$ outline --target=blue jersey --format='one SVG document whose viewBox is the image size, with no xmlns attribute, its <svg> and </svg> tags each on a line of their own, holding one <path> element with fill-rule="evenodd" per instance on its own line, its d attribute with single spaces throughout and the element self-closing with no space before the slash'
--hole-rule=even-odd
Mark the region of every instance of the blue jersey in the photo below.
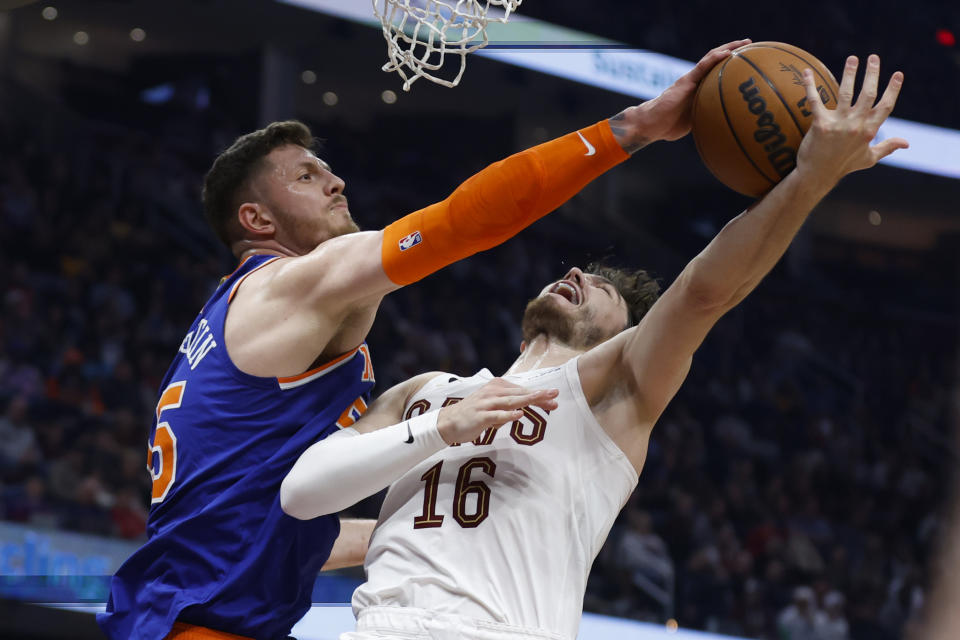
<svg viewBox="0 0 960 640">
<path fill-rule="evenodd" d="M 340 530 L 336 515 L 302 522 L 283 513 L 279 501 L 280 484 L 297 459 L 310 445 L 360 418 L 374 381 L 369 352 L 365 344 L 327 364 L 292 378 L 264 378 L 243 373 L 232 362 L 225 347 L 224 324 L 229 302 L 243 278 L 276 257 L 254 255 L 223 281 L 191 326 L 163 382 L 148 442 L 148 467 L 153 479 L 152 502 L 147 527 L 148 541 L 123 564 L 112 579 L 106 613 L 98 615 L 98 622 L 110 638 L 159 640 L 167 634 L 176 620 L 259 639 L 284 638 L 308 609 L 314 581 Z"/>
</svg>

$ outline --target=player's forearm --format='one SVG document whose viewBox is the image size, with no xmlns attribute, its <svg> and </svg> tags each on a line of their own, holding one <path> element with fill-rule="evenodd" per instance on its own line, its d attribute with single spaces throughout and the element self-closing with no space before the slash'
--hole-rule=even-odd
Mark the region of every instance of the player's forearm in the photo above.
<svg viewBox="0 0 960 640">
<path fill-rule="evenodd" d="M 340 518 L 340 534 L 336 539 L 330 555 L 322 567 L 321 571 L 326 571 L 363 565 L 371 536 L 377 520 L 369 519 L 350 519 Z"/>
<path fill-rule="evenodd" d="M 297 461 L 282 483 L 280 493 L 281 506 L 284 512 L 293 517 L 304 520 L 338 512 L 388 486 L 417 464 L 447 446 L 437 428 L 437 412 L 432 412 L 379 430 L 361 434 L 352 429 L 345 429 L 311 446 Z"/>
<path fill-rule="evenodd" d="M 731 308 L 743 299 L 777 263 L 815 206 L 829 191 L 833 185 L 804 178 L 795 170 L 762 199 L 725 225 L 720 232 L 686 269 L 687 283 L 701 300 Z"/>
<path fill-rule="evenodd" d="M 381 256 L 385 273 L 394 283 L 402 285 L 414 282 L 455 261 L 500 244 L 567 201 L 595 178 L 629 157 L 614 136 L 607 120 L 592 126 L 521 152 L 488 167 L 466 181 L 445 200 L 402 218 L 385 228 Z"/>
</svg>

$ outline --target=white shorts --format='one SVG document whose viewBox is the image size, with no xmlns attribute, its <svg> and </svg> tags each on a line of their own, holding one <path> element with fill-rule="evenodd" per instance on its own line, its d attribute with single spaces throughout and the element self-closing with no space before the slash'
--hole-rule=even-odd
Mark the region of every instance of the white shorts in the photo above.
<svg viewBox="0 0 960 640">
<path fill-rule="evenodd" d="M 451 614 L 443 614 L 415 608 L 388 606 L 376 606 L 363 609 L 358 616 L 356 631 L 340 634 L 340 640 L 383 640 L 387 639 L 412 640 L 570 640 L 559 634 L 537 629 L 529 629 L 490 621 L 467 618 Z"/>
</svg>

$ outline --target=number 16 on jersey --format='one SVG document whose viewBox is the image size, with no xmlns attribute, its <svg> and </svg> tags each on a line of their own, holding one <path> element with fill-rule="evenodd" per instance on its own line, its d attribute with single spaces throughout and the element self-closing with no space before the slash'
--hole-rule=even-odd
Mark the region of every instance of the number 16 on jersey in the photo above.
<svg viewBox="0 0 960 640">
<path fill-rule="evenodd" d="M 477 527 L 489 514 L 489 510 L 491 490 L 487 484 L 481 480 L 471 480 L 471 472 L 476 469 L 493 479 L 497 467 L 491 458 L 483 456 L 470 459 L 460 467 L 452 507 L 453 517 L 461 527 L 468 528 Z M 444 516 L 437 513 L 437 497 L 443 460 L 432 467 L 421 476 L 420 480 L 426 483 L 423 512 L 414 519 L 414 529 L 442 527 Z M 471 495 L 475 497 L 475 505 L 471 512 L 467 505 L 468 499 Z"/>
</svg>

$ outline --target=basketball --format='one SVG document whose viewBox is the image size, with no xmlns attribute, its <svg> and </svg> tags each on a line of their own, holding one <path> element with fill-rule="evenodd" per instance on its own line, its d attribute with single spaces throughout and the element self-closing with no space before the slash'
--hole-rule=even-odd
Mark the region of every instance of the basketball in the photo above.
<svg viewBox="0 0 960 640">
<path fill-rule="evenodd" d="M 697 149 L 703 162 L 716 178 L 735 191 L 755 198 L 764 195 L 795 167 L 797 150 L 813 119 L 801 76 L 806 67 L 813 71 L 819 96 L 826 107 L 832 109 L 837 105 L 838 84 L 828 69 L 816 58 L 802 49 L 780 42 L 759 42 L 743 46 L 711 70 L 698 87 L 692 110 L 692 130 Z"/>
</svg>

